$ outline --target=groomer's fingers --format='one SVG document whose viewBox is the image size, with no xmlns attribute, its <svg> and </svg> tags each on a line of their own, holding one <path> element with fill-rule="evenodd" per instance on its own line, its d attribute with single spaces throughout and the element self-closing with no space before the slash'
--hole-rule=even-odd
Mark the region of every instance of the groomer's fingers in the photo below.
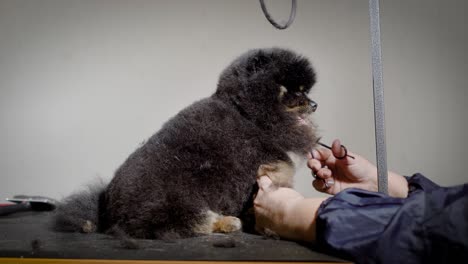
<svg viewBox="0 0 468 264">
<path fill-rule="evenodd" d="M 323 165 L 319 160 L 315 159 L 311 159 L 307 161 L 307 166 L 315 173 L 320 169 L 324 166 Z"/>
<path fill-rule="evenodd" d="M 273 184 L 271 180 L 268 176 L 262 176 L 257 179 L 257 183 L 258 185 L 260 190 L 267 191 L 271 188 L 272 184 Z"/>
<path fill-rule="evenodd" d="M 345 155 L 352 154 L 352 153 L 348 151 L 347 150 L 341 143 L 339 139 L 335 139 L 332 143 L 332 152 L 334 157 L 342 162 L 344 162 L 344 164 L 350 164 L 354 163 L 354 159 L 349 157 Z"/>
<path fill-rule="evenodd" d="M 271 180 L 268 176 L 262 176 L 257 179 L 257 183 L 259 187 L 259 189 L 254 200 L 254 205 L 256 212 L 256 214 L 263 215 L 264 213 L 261 208 L 268 204 L 268 193 L 273 190 L 274 185 Z"/>
<path fill-rule="evenodd" d="M 331 151 L 327 149 L 322 148 L 318 149 L 313 149 L 312 152 L 311 156 L 312 158 L 308 160 L 308 164 L 309 168 L 313 169 L 315 166 L 317 170 L 321 167 L 322 167 L 329 164 L 326 163 L 330 163 L 332 162 L 330 159 L 336 160 L 335 159 Z"/>
<path fill-rule="evenodd" d="M 332 193 L 334 189 L 334 180 L 331 178 L 328 179 L 324 181 L 323 179 L 317 179 L 312 182 L 312 185 L 317 191 L 327 193 L 332 194 Z"/>
<path fill-rule="evenodd" d="M 313 149 L 312 152 L 313 158 L 318 160 L 323 161 L 327 160 L 331 156 L 333 157 L 332 153 L 329 149 L 323 148 L 316 148 L 318 149 Z"/>
<path fill-rule="evenodd" d="M 328 167 L 324 166 L 324 163 L 321 162 L 315 159 L 310 159 L 312 160 L 308 160 L 307 165 L 312 171 L 313 174 L 321 178 L 326 178 L 331 176 L 332 172 Z"/>
<path fill-rule="evenodd" d="M 332 172 L 329 168 L 325 167 L 320 169 L 316 172 L 316 175 L 317 177 L 325 180 L 331 178 L 332 176 Z"/>
<path fill-rule="evenodd" d="M 342 157 L 346 154 L 345 151 L 341 146 L 342 146 L 340 141 L 339 139 L 335 139 L 332 143 L 332 149 L 333 155 L 337 158 Z"/>
<path fill-rule="evenodd" d="M 324 182 L 320 179 L 316 179 L 312 182 L 312 186 L 318 191 L 322 192 L 324 189 Z"/>
</svg>

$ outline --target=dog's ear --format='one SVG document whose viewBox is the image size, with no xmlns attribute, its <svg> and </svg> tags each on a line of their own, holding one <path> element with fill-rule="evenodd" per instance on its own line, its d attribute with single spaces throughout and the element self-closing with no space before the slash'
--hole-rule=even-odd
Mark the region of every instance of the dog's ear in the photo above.
<svg viewBox="0 0 468 264">
<path fill-rule="evenodd" d="M 223 71 L 220 77 L 216 94 L 223 97 L 227 97 L 236 100 L 240 105 L 245 99 L 249 102 L 255 101 L 255 97 L 261 93 L 263 94 L 266 87 L 270 87 L 270 93 L 272 85 L 277 86 L 275 82 L 275 77 L 278 72 L 278 67 L 275 67 L 275 62 L 271 56 L 271 54 L 263 50 L 251 50 L 237 59 L 228 67 Z"/>
<path fill-rule="evenodd" d="M 271 64 L 271 58 L 267 56 L 264 52 L 260 50 L 253 56 L 249 58 L 246 64 L 246 70 L 249 75 L 255 74 L 256 73 L 260 71 L 264 71 L 267 67 L 270 62 Z"/>
</svg>

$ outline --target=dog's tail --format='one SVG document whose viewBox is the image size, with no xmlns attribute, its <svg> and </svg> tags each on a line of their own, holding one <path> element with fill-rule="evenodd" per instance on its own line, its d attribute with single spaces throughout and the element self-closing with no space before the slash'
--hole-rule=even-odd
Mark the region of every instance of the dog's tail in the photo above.
<svg viewBox="0 0 468 264">
<path fill-rule="evenodd" d="M 92 233 L 97 231 L 101 231 L 100 227 L 102 223 L 104 214 L 103 209 L 105 200 L 104 197 L 104 193 L 107 185 L 102 181 L 97 182 L 97 183 L 90 185 L 84 190 L 73 194 L 60 201 L 55 211 L 54 220 L 52 224 L 54 229 L 57 231 L 66 232 L 73 232 Z"/>
</svg>

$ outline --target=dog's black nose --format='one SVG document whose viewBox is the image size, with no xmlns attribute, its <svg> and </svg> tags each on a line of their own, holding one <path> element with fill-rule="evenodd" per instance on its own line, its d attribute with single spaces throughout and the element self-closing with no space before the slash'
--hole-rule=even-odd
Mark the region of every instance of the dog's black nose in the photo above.
<svg viewBox="0 0 468 264">
<path fill-rule="evenodd" d="M 315 112 L 318 106 L 318 105 L 315 101 L 311 100 L 309 100 L 309 104 L 312 110 L 312 112 Z"/>
</svg>

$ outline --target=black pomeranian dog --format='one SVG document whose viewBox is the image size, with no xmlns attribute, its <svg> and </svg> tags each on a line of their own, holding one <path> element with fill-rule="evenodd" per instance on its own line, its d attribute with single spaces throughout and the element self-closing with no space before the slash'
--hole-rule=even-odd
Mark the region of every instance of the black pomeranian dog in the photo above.
<svg viewBox="0 0 468 264">
<path fill-rule="evenodd" d="M 128 157 L 107 186 L 93 188 L 85 192 L 74 194 L 64 200 L 58 207 L 55 219 L 55 226 L 58 231 L 105 232 L 116 227 L 130 237 L 156 239 L 168 237 L 187 237 L 215 232 L 232 232 L 242 229 L 243 222 L 252 206 L 253 195 L 256 191 L 256 177 L 267 174 L 279 186 L 292 187 L 294 171 L 294 156 L 304 156 L 314 147 L 317 140 L 316 129 L 310 117 L 318 105 L 306 96 L 315 82 L 315 73 L 307 59 L 286 49 L 272 48 L 251 50 L 237 58 L 221 73 L 216 92 L 211 96 L 201 100 L 184 109 L 166 123 L 160 130 Z"/>
</svg>

